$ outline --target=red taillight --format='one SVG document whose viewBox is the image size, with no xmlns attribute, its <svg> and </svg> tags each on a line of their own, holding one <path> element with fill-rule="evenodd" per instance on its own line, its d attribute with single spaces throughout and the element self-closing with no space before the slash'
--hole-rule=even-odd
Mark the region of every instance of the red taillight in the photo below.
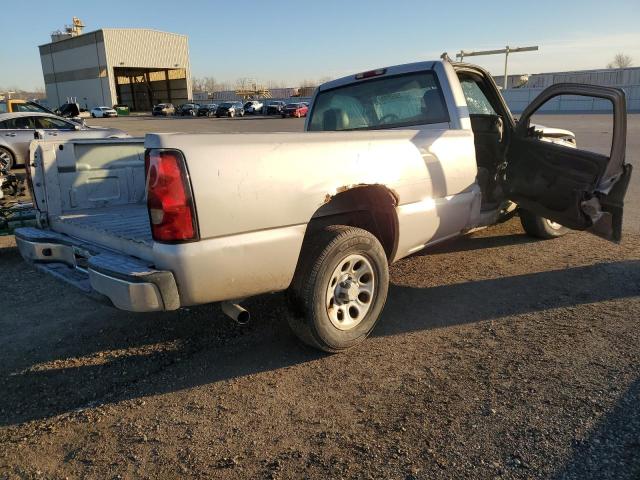
<svg viewBox="0 0 640 480">
<path fill-rule="evenodd" d="M 185 164 L 183 156 L 179 151 L 150 149 L 145 152 L 145 165 L 147 180 L 147 202 L 153 239 L 159 242 L 175 243 L 197 239 L 196 216 Z"/>
</svg>

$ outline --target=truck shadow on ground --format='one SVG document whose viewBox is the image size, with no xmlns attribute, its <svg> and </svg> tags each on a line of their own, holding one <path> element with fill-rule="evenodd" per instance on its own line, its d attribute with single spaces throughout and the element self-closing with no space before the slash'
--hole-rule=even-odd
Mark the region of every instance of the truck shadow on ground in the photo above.
<svg viewBox="0 0 640 480">
<path fill-rule="evenodd" d="M 166 393 L 318 360 L 323 354 L 300 345 L 287 328 L 284 295 L 277 294 L 252 299 L 247 306 L 255 313 L 255 320 L 248 327 L 240 327 L 225 319 L 215 306 L 206 306 L 156 315 L 135 315 L 97 306 L 90 322 L 81 326 L 69 321 L 39 345 L 4 345 L 2 357 L 6 357 L 0 372 L 0 425 L 15 425 L 26 421 L 42 419 L 90 406 Z M 639 296 L 640 260 L 629 260 L 425 288 L 391 285 L 386 309 L 374 336 L 385 336 L 492 320 L 498 321 L 506 316 Z M 447 249 L 467 249 L 492 247 L 495 237 L 441 247 Z M 76 302 L 78 311 L 93 304 L 72 292 L 66 301 Z M 351 355 L 365 355 L 367 350 L 356 349 Z M 56 309 L 53 301 L 51 306 L 42 305 L 43 310 Z M 498 239 L 498 245 L 515 239 Z"/>
<path fill-rule="evenodd" d="M 550 477 L 554 480 L 573 479 L 640 478 L 640 439 L 638 432 L 640 432 L 640 378 L 635 380 L 625 392 L 620 396 L 615 405 L 601 420 L 585 439 L 575 441 L 568 461 Z M 603 459 L 615 459 L 615 461 L 600 461 Z"/>
<path fill-rule="evenodd" d="M 462 239 L 458 238 L 426 249 L 413 254 L 413 256 L 425 256 L 467 251 L 479 250 L 516 245 L 522 245 L 539 242 L 539 240 L 523 234 L 506 234 L 498 236 L 469 236 Z"/>
</svg>

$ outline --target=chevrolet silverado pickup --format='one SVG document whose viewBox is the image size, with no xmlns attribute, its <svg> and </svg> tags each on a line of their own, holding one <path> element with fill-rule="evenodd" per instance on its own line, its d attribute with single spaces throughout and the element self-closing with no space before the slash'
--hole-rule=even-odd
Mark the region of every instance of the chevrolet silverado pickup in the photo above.
<svg viewBox="0 0 640 480">
<path fill-rule="evenodd" d="M 16 241 L 23 258 L 43 270 L 120 309 L 141 312 L 165 311 L 220 301 L 226 314 L 244 321 L 248 315 L 238 304 L 242 299 L 269 292 L 288 291 L 290 326 L 303 342 L 330 352 L 342 351 L 367 338 L 381 315 L 388 292 L 388 265 L 430 245 L 500 222 L 518 212 L 527 233 L 544 238 L 558 237 L 568 229 L 587 230 L 614 241 L 621 240 L 623 202 L 632 167 L 625 163 L 626 117 L 624 92 L 616 88 L 560 83 L 542 91 L 516 122 L 489 74 L 481 68 L 444 59 L 376 69 L 325 83 L 316 90 L 303 132 L 260 134 L 147 134 L 144 139 L 55 140 L 33 140 L 28 171 L 40 228 L 17 229 Z M 545 129 L 531 123 L 531 116 L 546 102 L 560 95 L 588 96 L 611 104 L 614 129 L 610 154 L 604 155 L 578 149 L 570 132 Z"/>
</svg>

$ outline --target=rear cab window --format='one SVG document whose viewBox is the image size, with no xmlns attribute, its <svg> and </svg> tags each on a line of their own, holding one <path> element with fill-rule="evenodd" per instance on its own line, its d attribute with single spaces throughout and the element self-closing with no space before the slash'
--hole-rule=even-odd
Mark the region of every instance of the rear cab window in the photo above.
<svg viewBox="0 0 640 480">
<path fill-rule="evenodd" d="M 316 98 L 309 123 L 309 131 L 337 131 L 383 129 L 450 122 L 444 98 L 435 73 L 429 70 L 367 80 L 319 92 Z"/>
</svg>

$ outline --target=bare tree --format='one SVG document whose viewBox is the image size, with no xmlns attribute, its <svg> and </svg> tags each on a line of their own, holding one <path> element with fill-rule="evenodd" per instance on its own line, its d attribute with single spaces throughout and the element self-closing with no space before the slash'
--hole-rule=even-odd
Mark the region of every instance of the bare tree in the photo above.
<svg viewBox="0 0 640 480">
<path fill-rule="evenodd" d="M 271 89 L 286 88 L 290 85 L 286 84 L 288 83 L 281 80 L 268 80 L 266 84 L 267 88 Z"/>
<path fill-rule="evenodd" d="M 631 56 L 627 55 L 623 53 L 617 53 L 615 56 L 613 61 L 607 64 L 607 68 L 626 68 L 632 66 L 633 62 Z"/>
<path fill-rule="evenodd" d="M 217 89 L 217 83 L 214 77 L 210 76 L 207 76 L 200 79 L 202 86 L 204 91 L 211 92 L 216 91 Z"/>
<path fill-rule="evenodd" d="M 192 87 L 194 91 L 198 91 L 199 92 L 204 91 L 204 84 L 202 79 L 194 76 L 193 78 L 192 76 Z"/>
</svg>

